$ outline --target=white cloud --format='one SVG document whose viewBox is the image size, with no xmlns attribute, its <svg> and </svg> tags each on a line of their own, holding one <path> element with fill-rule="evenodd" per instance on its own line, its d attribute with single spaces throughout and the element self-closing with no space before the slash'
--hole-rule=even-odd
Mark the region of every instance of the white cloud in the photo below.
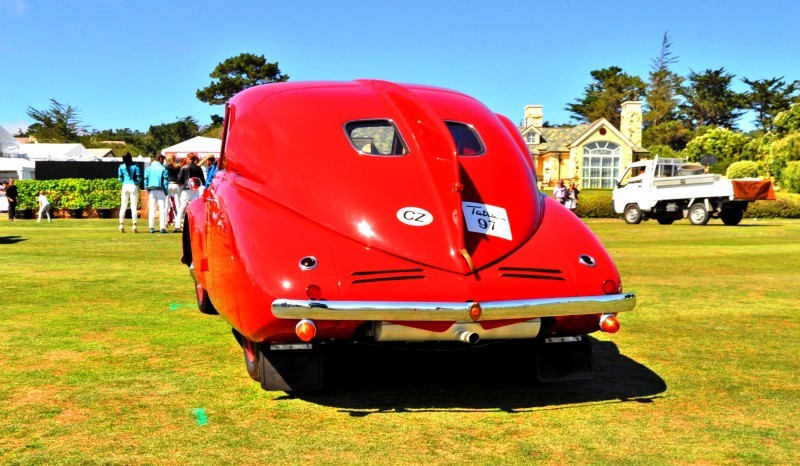
<svg viewBox="0 0 800 466">
<path fill-rule="evenodd" d="M 23 16 L 30 10 L 30 6 L 28 0 L 0 0 L 0 11 L 15 16 L 19 17 Z"/>
</svg>

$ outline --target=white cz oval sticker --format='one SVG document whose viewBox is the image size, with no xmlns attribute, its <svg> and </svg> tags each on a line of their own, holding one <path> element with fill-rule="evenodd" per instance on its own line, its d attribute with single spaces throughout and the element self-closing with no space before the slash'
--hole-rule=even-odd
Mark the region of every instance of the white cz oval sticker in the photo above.
<svg viewBox="0 0 800 466">
<path fill-rule="evenodd" d="M 433 216 L 427 211 L 421 208 L 415 207 L 405 207 L 398 210 L 396 215 L 398 220 L 405 224 L 413 226 L 425 226 L 431 224 L 433 220 Z"/>
</svg>

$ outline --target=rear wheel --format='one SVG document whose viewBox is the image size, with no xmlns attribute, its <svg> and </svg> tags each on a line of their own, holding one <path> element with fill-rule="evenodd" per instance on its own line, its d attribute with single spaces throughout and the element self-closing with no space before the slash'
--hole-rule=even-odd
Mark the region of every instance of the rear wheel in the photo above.
<svg viewBox="0 0 800 466">
<path fill-rule="evenodd" d="M 642 220 L 642 212 L 636 204 L 631 204 L 625 207 L 624 214 L 624 218 L 627 224 L 639 224 Z"/>
<path fill-rule="evenodd" d="M 201 313 L 209 315 L 218 315 L 218 312 L 211 301 L 207 292 L 202 285 L 195 281 L 195 289 L 197 301 L 197 306 Z"/>
<path fill-rule="evenodd" d="M 689 210 L 689 218 L 691 223 L 695 225 L 704 225 L 708 223 L 710 216 L 708 211 L 705 206 L 703 202 L 699 202 L 692 205 Z"/>
<path fill-rule="evenodd" d="M 249 376 L 255 381 L 259 381 L 260 371 L 259 355 L 260 349 L 259 345 L 245 338 L 242 338 L 242 345 L 246 369 Z"/>
<path fill-rule="evenodd" d="M 738 208 L 732 209 L 725 209 L 721 211 L 719 216 L 724 224 L 729 226 L 733 226 L 738 225 L 741 221 L 743 217 L 744 211 Z"/>
</svg>

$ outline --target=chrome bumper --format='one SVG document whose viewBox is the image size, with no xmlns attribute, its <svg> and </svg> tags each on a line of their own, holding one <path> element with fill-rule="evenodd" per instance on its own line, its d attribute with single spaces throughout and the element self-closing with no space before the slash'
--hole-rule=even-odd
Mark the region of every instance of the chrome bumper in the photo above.
<svg viewBox="0 0 800 466">
<path fill-rule="evenodd" d="M 468 311 L 473 302 L 381 302 L 359 301 L 317 301 L 277 299 L 271 305 L 272 312 L 275 317 L 283 319 L 302 319 L 360 321 L 452 321 L 461 322 L 472 321 Z M 480 302 L 482 312 L 477 321 L 486 321 L 510 319 L 530 319 L 544 317 L 616 313 L 632 310 L 636 304 L 635 293 L 609 295 L 519 300 Z"/>
</svg>

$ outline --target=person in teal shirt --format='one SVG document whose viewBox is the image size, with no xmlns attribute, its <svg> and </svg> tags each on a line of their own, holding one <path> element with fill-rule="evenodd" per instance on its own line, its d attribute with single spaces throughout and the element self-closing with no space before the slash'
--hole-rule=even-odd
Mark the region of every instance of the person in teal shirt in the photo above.
<svg viewBox="0 0 800 466">
<path fill-rule="evenodd" d="M 160 233 L 166 233 L 166 195 L 168 187 L 168 173 L 162 164 L 165 158 L 163 155 L 157 155 L 155 160 L 151 163 L 145 171 L 144 178 L 144 182 L 145 188 L 148 192 L 148 211 L 149 229 L 150 233 L 154 233 L 156 206 L 158 207 L 159 215 L 159 219 Z"/>
<path fill-rule="evenodd" d="M 133 163 L 132 157 L 129 153 L 125 153 L 122 158 L 123 162 L 118 169 L 118 180 L 122 183 L 121 198 L 121 205 L 119 215 L 119 229 L 121 233 L 125 233 L 124 226 L 124 221 L 125 215 L 128 205 L 128 200 L 130 200 L 132 215 L 132 232 L 137 234 L 138 202 L 138 197 L 139 185 L 141 181 L 141 172 L 139 167 Z"/>
</svg>

